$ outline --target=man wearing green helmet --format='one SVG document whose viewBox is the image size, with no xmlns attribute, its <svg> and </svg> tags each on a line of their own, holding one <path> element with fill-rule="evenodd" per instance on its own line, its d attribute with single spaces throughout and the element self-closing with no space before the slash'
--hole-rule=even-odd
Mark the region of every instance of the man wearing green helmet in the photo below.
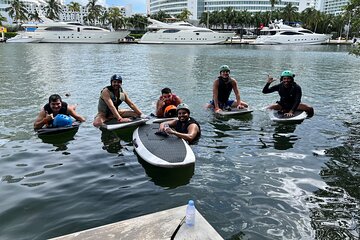
<svg viewBox="0 0 360 240">
<path fill-rule="evenodd" d="M 238 84 L 236 79 L 230 77 L 230 68 L 226 65 L 222 65 L 220 68 L 220 76 L 214 81 L 213 86 L 213 99 L 208 106 L 209 108 L 213 108 L 216 113 L 222 109 L 233 108 L 243 109 L 248 107 L 247 103 L 240 100 L 240 92 L 238 88 Z M 233 90 L 235 95 L 236 100 L 229 100 L 230 95 Z"/>
<path fill-rule="evenodd" d="M 295 74 L 288 70 L 281 72 L 280 83 L 271 87 L 270 88 L 270 84 L 276 80 L 270 76 L 268 76 L 267 82 L 262 91 L 265 94 L 271 93 L 276 91 L 279 93 L 280 99 L 277 103 L 269 106 L 268 109 L 278 110 L 284 112 L 284 116 L 290 117 L 294 116 L 294 112 L 297 110 L 307 111 L 308 117 L 313 117 L 314 112 L 313 108 L 307 104 L 301 103 L 302 92 L 301 88 L 294 80 Z"/>
<path fill-rule="evenodd" d="M 201 129 L 199 123 L 194 119 L 190 117 L 190 110 L 188 105 L 184 103 L 180 103 L 177 107 L 176 111 L 177 111 L 178 120 L 173 120 L 161 123 L 159 129 L 160 132 L 164 132 L 168 134 L 172 134 L 180 138 L 181 138 L 190 143 L 193 143 L 199 139 L 201 134 Z"/>
</svg>

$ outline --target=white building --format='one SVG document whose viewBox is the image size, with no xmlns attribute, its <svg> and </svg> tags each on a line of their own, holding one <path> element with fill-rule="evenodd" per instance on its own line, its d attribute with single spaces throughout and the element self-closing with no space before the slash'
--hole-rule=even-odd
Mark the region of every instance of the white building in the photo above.
<svg viewBox="0 0 360 240">
<path fill-rule="evenodd" d="M 192 14 L 190 17 L 191 20 L 195 20 L 199 18 L 203 12 L 207 12 L 220 11 L 230 7 L 237 11 L 242 11 L 246 10 L 249 12 L 258 12 L 271 11 L 271 5 L 269 0 L 234 0 L 230 1 L 214 0 L 146 0 L 147 8 L 147 14 L 155 14 L 161 10 L 171 15 L 175 15 L 181 13 L 183 9 L 188 9 Z M 345 6 L 349 0 L 286 0 L 282 1 L 278 1 L 274 8 L 277 9 L 282 9 L 290 2 L 293 6 L 297 6 L 300 12 L 307 8 L 312 7 L 318 10 L 326 13 L 337 14 L 342 11 L 342 6 Z"/>
<path fill-rule="evenodd" d="M 57 0 L 62 6 L 62 13 L 59 14 L 59 21 L 75 21 L 84 24 L 84 17 L 88 15 L 88 12 L 86 6 L 81 6 L 79 12 L 70 11 L 67 5 L 64 5 L 64 0 Z M 39 16 L 45 16 L 45 7 L 47 4 L 45 0 L 21 0 L 21 2 L 25 3 L 25 6 L 28 12 L 29 13 L 33 13 L 38 12 Z M 6 8 L 10 6 L 10 0 L 0 0 L 0 14 L 7 18 L 7 24 L 14 22 L 5 10 Z M 124 7 L 120 6 L 119 8 L 121 13 L 125 16 L 131 16 L 132 12 L 131 4 Z"/>
</svg>

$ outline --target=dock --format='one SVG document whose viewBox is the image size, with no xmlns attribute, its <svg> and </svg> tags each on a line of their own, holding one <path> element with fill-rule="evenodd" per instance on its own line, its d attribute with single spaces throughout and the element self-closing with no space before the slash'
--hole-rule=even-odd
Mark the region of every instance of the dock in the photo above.
<svg viewBox="0 0 360 240">
<path fill-rule="evenodd" d="M 187 226 L 185 223 L 185 214 L 187 205 L 182 206 L 162 211 L 142 216 L 122 221 L 102 226 L 70 234 L 54 238 L 52 240 L 110 240 L 117 239 L 132 240 L 136 239 L 147 240 L 161 239 L 178 240 L 224 240 L 197 210 L 195 216 L 195 226 Z"/>
</svg>

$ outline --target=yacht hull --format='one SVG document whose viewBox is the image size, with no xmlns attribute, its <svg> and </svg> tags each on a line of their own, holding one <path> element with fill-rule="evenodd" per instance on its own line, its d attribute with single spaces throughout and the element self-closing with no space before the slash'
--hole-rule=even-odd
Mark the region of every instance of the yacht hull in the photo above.
<svg viewBox="0 0 360 240">
<path fill-rule="evenodd" d="M 122 39 L 126 37 L 130 32 L 128 31 L 118 31 L 116 32 L 109 32 L 100 34 L 96 33 L 88 33 L 66 32 L 35 32 L 35 38 L 41 38 L 40 43 L 118 43 Z"/>
</svg>

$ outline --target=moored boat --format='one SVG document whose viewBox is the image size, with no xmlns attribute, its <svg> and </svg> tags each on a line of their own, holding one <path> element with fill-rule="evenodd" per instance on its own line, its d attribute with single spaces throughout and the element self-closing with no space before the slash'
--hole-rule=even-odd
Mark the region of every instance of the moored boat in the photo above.
<svg viewBox="0 0 360 240">
<path fill-rule="evenodd" d="M 27 23 L 22 25 L 26 30 L 26 36 L 31 36 L 34 38 L 41 39 L 40 42 L 43 43 L 117 43 L 127 36 L 130 32 L 128 30 L 112 31 L 102 28 L 93 26 L 89 26 L 83 25 L 77 22 L 56 22 L 46 18 L 41 17 L 43 21 L 35 23 Z"/>
<path fill-rule="evenodd" d="M 273 22 L 269 27 L 265 27 L 260 30 L 260 35 L 256 39 L 253 44 L 265 45 L 286 44 L 323 44 L 327 42 L 331 37 L 330 35 L 322 34 L 315 33 L 307 29 L 305 29 L 299 26 L 294 27 L 284 24 L 282 20 Z"/>
<path fill-rule="evenodd" d="M 216 44 L 223 43 L 227 40 L 235 36 L 235 32 L 217 32 L 207 28 L 197 27 L 187 22 L 181 21 L 180 22 L 168 23 L 161 22 L 153 19 L 148 19 L 152 24 L 147 27 L 147 31 L 142 37 L 139 42 L 145 44 L 204 44 Z"/>
</svg>

